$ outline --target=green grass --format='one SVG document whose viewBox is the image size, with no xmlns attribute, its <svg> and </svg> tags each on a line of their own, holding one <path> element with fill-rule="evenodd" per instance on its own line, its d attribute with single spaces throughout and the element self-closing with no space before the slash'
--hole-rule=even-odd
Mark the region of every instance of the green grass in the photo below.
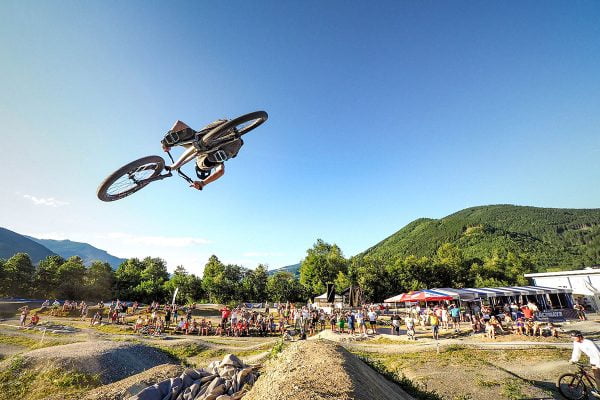
<svg viewBox="0 0 600 400">
<path fill-rule="evenodd" d="M 192 364 L 188 358 L 196 357 L 200 355 L 209 351 L 207 347 L 201 344 L 192 343 L 188 343 L 183 345 L 169 346 L 153 346 L 162 351 L 186 366 L 191 366 Z"/>
<path fill-rule="evenodd" d="M 99 376 L 87 374 L 76 371 L 70 371 L 54 367 L 49 364 L 43 367 L 33 368 L 29 367 L 24 358 L 20 356 L 16 356 L 10 359 L 6 368 L 0 371 L 0 397 L 4 399 L 37 400 L 46 399 L 51 394 L 58 397 L 67 398 L 75 398 L 80 397 L 80 395 L 101 384 Z"/>
<path fill-rule="evenodd" d="M 382 375 L 387 379 L 397 384 L 406 392 L 417 399 L 426 400 L 443 400 L 443 397 L 436 392 L 427 390 L 424 386 L 410 380 L 398 370 L 390 370 L 384 363 L 379 360 L 370 358 L 364 354 L 359 354 L 359 358 L 376 371 Z"/>
<path fill-rule="evenodd" d="M 507 398 L 516 400 L 524 398 L 526 396 L 523 392 L 523 388 L 524 384 L 523 381 L 516 379 L 507 379 L 504 383 L 502 388 L 502 392 Z"/>
<path fill-rule="evenodd" d="M 50 339 L 46 339 L 43 341 L 37 338 L 32 338 L 24 336 L 18 335 L 7 335 L 0 333 L 0 345 L 8 345 L 17 346 L 32 350 L 34 349 L 54 346 L 64 344 L 62 342 Z"/>
</svg>

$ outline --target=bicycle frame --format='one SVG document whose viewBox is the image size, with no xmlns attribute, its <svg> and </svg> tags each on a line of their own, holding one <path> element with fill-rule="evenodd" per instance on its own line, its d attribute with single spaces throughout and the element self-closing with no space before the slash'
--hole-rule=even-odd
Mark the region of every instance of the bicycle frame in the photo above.
<svg viewBox="0 0 600 400">
<path fill-rule="evenodd" d="M 161 174 L 145 180 L 149 183 L 155 181 L 164 179 L 172 176 L 172 172 L 173 170 L 177 171 L 178 175 L 188 182 L 189 184 L 193 184 L 193 180 L 180 170 L 182 166 L 190 162 L 200 154 L 205 154 L 207 155 L 219 152 L 221 147 L 232 142 L 237 139 L 234 134 L 231 139 L 223 141 L 223 142 L 211 149 L 204 147 L 198 137 L 193 140 L 177 145 L 185 148 L 184 153 L 175 161 L 171 155 L 170 151 L 166 151 L 173 164 L 165 167 L 167 174 Z"/>
</svg>

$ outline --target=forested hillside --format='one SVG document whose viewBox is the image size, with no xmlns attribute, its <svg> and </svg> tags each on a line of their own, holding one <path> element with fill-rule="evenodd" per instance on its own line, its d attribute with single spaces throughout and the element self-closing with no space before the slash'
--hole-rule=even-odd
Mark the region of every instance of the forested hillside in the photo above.
<svg viewBox="0 0 600 400">
<path fill-rule="evenodd" d="M 511 252 L 517 254 L 526 254 L 539 271 L 551 269 L 574 269 L 600 263 L 600 209 L 564 209 L 542 208 L 508 205 L 492 205 L 465 209 L 440 219 L 417 219 L 389 237 L 364 252 L 362 256 L 375 256 L 387 259 L 400 259 L 411 255 L 432 257 L 443 243 L 450 243 L 460 248 L 465 258 L 482 259 L 496 253 L 502 255 Z"/>
</svg>

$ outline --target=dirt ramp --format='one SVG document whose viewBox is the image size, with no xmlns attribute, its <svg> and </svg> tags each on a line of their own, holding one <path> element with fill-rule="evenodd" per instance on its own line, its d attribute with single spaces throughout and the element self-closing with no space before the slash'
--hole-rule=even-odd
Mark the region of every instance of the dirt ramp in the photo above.
<svg viewBox="0 0 600 400">
<path fill-rule="evenodd" d="M 355 399 L 360 400 L 386 400 L 413 399 L 395 384 L 387 380 L 341 346 L 335 343 L 327 341 L 317 340 L 313 341 L 303 341 L 294 343 L 277 357 L 267 364 L 261 376 L 249 393 L 245 396 L 243 400 L 262 400 L 266 399 L 275 400 L 328 400 L 332 399 L 343 400 Z"/>
<path fill-rule="evenodd" d="M 159 365 L 175 362 L 168 355 L 152 347 L 140 344 L 122 342 L 100 341 L 98 342 L 83 342 L 45 348 L 31 351 L 22 355 L 29 364 L 37 365 L 50 362 L 60 367 L 90 374 L 98 374 L 103 384 L 115 382 Z"/>
</svg>

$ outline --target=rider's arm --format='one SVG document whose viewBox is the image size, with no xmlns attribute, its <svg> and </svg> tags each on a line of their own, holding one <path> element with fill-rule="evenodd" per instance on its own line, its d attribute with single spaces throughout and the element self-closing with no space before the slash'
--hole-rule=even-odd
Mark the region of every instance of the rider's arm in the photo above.
<svg viewBox="0 0 600 400">
<path fill-rule="evenodd" d="M 190 186 L 200 190 L 209 183 L 213 182 L 223 176 L 225 171 L 224 170 L 224 165 L 222 162 L 215 170 L 215 172 L 213 173 L 204 180 L 202 181 L 196 181 L 191 185 Z"/>
</svg>

